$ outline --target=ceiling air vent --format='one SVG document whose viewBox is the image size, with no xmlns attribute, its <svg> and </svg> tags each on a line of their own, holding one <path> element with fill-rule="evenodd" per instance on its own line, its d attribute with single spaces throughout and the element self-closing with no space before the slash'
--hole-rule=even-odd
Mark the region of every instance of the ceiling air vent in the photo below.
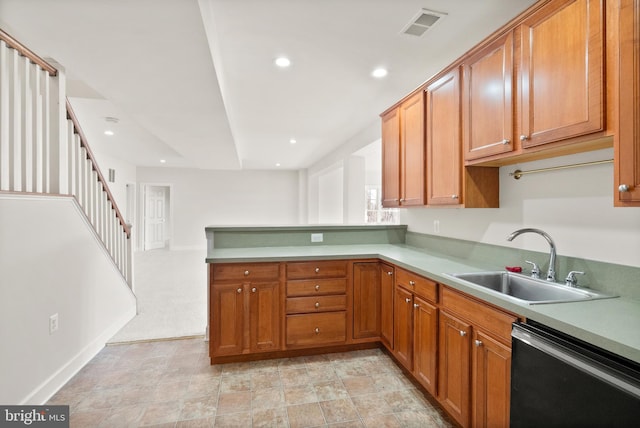
<svg viewBox="0 0 640 428">
<path fill-rule="evenodd" d="M 423 35 L 427 30 L 435 25 L 439 20 L 447 15 L 446 13 L 437 12 L 425 9 L 421 9 L 419 13 L 417 13 L 403 29 L 400 33 L 419 37 Z"/>
</svg>

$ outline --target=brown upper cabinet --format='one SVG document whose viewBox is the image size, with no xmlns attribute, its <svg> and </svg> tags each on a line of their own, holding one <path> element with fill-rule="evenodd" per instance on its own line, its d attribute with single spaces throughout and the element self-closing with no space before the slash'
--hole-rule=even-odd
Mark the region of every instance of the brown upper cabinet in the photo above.
<svg viewBox="0 0 640 428">
<path fill-rule="evenodd" d="M 513 96 L 513 51 L 514 47 L 513 32 L 508 32 L 468 59 L 465 63 L 463 69 L 464 88 L 463 113 L 465 159 L 467 161 L 510 152 L 514 150 L 513 137 L 513 109 L 514 105 Z"/>
<path fill-rule="evenodd" d="M 619 80 L 620 84 L 619 97 L 619 114 L 618 131 L 615 141 L 615 152 L 614 175 L 615 195 L 614 202 L 615 206 L 640 206 L 640 0 L 623 0 L 620 2 L 618 35 L 620 44 L 619 49 Z"/>
<path fill-rule="evenodd" d="M 383 162 L 382 185 L 382 202 L 385 207 L 424 205 L 424 113 L 424 92 L 420 90 L 408 98 L 397 107 L 389 111 L 382 116 L 382 142 Z"/>
<path fill-rule="evenodd" d="M 524 20 L 520 27 L 519 105 L 520 113 L 518 136 L 524 149 L 599 131 L 604 129 L 604 99 L 603 94 L 604 40 L 603 2 L 595 0 L 554 1 Z"/>
</svg>

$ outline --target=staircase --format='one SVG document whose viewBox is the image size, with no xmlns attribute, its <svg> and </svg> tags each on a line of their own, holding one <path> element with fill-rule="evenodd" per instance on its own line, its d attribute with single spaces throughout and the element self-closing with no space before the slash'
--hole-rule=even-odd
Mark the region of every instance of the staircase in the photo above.
<svg viewBox="0 0 640 428">
<path fill-rule="evenodd" d="M 132 286 L 132 257 L 131 232 L 122 215 L 97 164 L 86 138 L 66 97 L 64 72 L 55 68 L 0 29 L 0 193 L 37 194 L 72 196 L 78 204 L 117 268 L 131 288 Z"/>
</svg>

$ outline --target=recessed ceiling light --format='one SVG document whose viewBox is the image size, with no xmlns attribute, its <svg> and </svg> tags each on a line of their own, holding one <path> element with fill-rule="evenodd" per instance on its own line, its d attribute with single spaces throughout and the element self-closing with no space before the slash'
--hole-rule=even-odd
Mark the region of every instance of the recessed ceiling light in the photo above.
<svg viewBox="0 0 640 428">
<path fill-rule="evenodd" d="M 164 163 L 162 164 L 166 163 L 166 160 L 165 159 L 161 159 L 160 162 L 160 163 Z"/>
<path fill-rule="evenodd" d="M 290 66 L 291 65 L 291 61 L 288 58 L 284 57 L 279 57 L 275 60 L 275 64 L 280 67 L 285 68 Z"/>
<path fill-rule="evenodd" d="M 380 78 L 385 77 L 388 73 L 388 71 L 384 68 L 377 68 L 373 70 L 372 75 L 373 77 Z"/>
<path fill-rule="evenodd" d="M 296 144 L 297 142 L 297 140 L 292 138 L 292 139 L 289 140 L 290 144 Z"/>
<path fill-rule="evenodd" d="M 274 166 L 279 167 L 282 165 L 280 163 L 275 163 L 277 164 Z"/>
<path fill-rule="evenodd" d="M 104 134 L 108 136 L 113 136 L 114 134 L 114 132 L 110 130 L 106 130 L 105 132 L 104 130 Z"/>
</svg>

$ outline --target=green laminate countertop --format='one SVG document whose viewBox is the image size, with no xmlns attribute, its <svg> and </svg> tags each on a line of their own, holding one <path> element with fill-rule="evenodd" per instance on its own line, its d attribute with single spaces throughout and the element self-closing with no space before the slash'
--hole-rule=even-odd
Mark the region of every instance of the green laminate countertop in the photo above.
<svg viewBox="0 0 640 428">
<path fill-rule="evenodd" d="M 492 265 L 465 259 L 460 259 L 404 245 L 392 244 L 375 244 L 371 245 L 333 245 L 282 247 L 263 247 L 215 249 L 208 251 L 206 263 L 257 262 L 310 260 L 351 259 L 362 259 L 373 258 L 380 259 L 424 276 L 522 316 L 539 322 L 560 331 L 634 361 L 640 363 L 640 301 L 620 297 L 611 299 L 536 305 L 515 302 L 497 293 L 444 275 L 446 273 L 456 273 L 495 270 L 504 270 L 504 265 Z"/>
</svg>

